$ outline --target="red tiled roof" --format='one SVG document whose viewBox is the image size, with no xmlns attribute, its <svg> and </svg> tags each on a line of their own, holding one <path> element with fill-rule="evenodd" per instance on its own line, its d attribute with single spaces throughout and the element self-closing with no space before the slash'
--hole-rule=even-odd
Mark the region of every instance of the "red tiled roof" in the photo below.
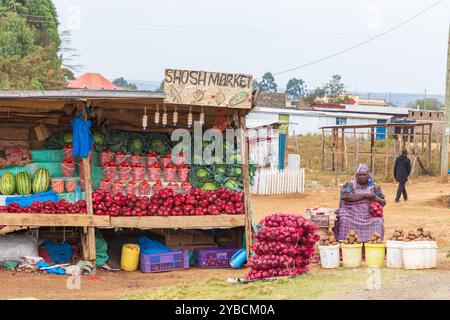
<svg viewBox="0 0 450 320">
<path fill-rule="evenodd" d="M 67 86 L 68 88 L 79 89 L 104 90 L 117 90 L 122 89 L 115 85 L 108 80 L 99 73 L 85 73 L 76 79 L 71 81 Z"/>
</svg>

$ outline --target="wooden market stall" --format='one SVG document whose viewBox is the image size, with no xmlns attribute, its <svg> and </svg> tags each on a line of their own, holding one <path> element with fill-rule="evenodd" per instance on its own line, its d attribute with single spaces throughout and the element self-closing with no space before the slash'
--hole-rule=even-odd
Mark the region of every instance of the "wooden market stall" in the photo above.
<svg viewBox="0 0 450 320">
<path fill-rule="evenodd" d="M 0 92 L 0 146 L 10 143 L 19 143 L 27 147 L 35 149 L 44 148 L 38 127 L 51 133 L 70 129 L 70 122 L 77 111 L 89 112 L 99 126 L 137 133 L 171 133 L 174 129 L 183 128 L 193 132 L 194 126 L 188 127 L 188 122 L 203 120 L 203 128 L 218 128 L 222 130 L 234 123 L 236 127 L 242 129 L 239 137 L 241 145 L 241 153 L 243 168 L 243 185 L 245 201 L 245 215 L 170 216 L 116 217 L 94 215 L 92 199 L 92 185 L 89 161 L 84 161 L 87 214 L 31 214 L 0 213 L 0 234 L 26 228 L 47 227 L 82 227 L 81 240 L 85 260 L 95 260 L 95 228 L 190 229 L 240 228 L 244 229 L 248 255 L 252 237 L 252 224 L 249 210 L 250 196 L 249 188 L 248 143 L 246 137 L 245 116 L 254 106 L 252 96 L 252 76 L 166 69 L 164 93 L 139 91 L 75 90 L 47 91 L 16 91 Z M 143 129 L 143 117 L 145 113 L 148 117 L 147 127 Z M 161 114 L 160 121 L 156 122 L 154 116 L 157 111 Z M 175 126 L 173 122 L 174 111 L 179 115 Z"/>
</svg>

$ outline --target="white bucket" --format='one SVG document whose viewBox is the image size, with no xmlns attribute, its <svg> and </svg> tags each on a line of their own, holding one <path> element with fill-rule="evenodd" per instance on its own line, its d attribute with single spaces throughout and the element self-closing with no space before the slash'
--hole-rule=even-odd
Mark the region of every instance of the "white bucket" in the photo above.
<svg viewBox="0 0 450 320">
<path fill-rule="evenodd" d="M 426 248 L 424 249 L 425 255 L 425 264 L 426 268 L 436 268 L 437 256 L 437 246 L 436 241 L 424 241 Z"/>
<path fill-rule="evenodd" d="M 403 268 L 403 255 L 402 250 L 404 242 L 403 241 L 399 241 L 387 240 L 386 243 L 387 252 L 386 259 L 387 268 Z"/>
<path fill-rule="evenodd" d="M 340 264 L 340 260 L 339 249 L 340 247 L 338 243 L 337 245 L 327 246 L 318 246 L 320 254 L 320 259 L 322 268 L 326 269 L 339 268 Z"/>
<path fill-rule="evenodd" d="M 437 247 L 435 242 L 431 241 L 413 241 L 411 242 L 405 242 L 402 249 L 403 253 L 403 261 L 405 269 L 424 269 L 431 268 L 436 266 L 436 251 Z"/>
</svg>

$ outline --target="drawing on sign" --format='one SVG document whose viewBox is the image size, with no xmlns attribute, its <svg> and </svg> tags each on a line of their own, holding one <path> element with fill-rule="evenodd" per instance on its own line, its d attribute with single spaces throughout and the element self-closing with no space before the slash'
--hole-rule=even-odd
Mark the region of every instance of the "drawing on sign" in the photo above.
<svg viewBox="0 0 450 320">
<path fill-rule="evenodd" d="M 236 94 L 229 100 L 229 106 L 235 106 L 245 102 L 249 99 L 249 94 L 246 92 L 240 92 Z"/>
<path fill-rule="evenodd" d="M 252 85 L 253 81 L 251 76 L 242 74 L 235 74 L 215 72 L 196 71 L 172 69 L 166 69 L 164 80 L 164 89 L 165 103 L 170 103 L 205 106 L 213 106 L 243 108 L 251 108 Z"/>
<path fill-rule="evenodd" d="M 169 96 L 170 97 L 172 98 L 172 102 L 180 102 L 182 101 L 181 94 L 183 87 L 180 87 L 178 90 L 174 85 L 170 85 L 169 88 L 170 91 Z"/>
<path fill-rule="evenodd" d="M 218 105 L 220 105 L 225 101 L 225 97 L 224 93 L 220 90 L 213 96 L 212 95 L 213 100 L 214 98 L 216 103 Z"/>
<path fill-rule="evenodd" d="M 204 98 L 205 94 L 205 90 L 199 89 L 198 89 L 194 91 L 193 95 L 194 101 L 192 103 L 200 102 Z"/>
</svg>

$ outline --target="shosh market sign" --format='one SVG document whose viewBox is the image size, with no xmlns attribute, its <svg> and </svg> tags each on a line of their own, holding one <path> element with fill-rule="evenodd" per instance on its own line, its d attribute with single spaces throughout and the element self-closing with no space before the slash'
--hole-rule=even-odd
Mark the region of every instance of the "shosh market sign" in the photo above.
<svg viewBox="0 0 450 320">
<path fill-rule="evenodd" d="M 253 81 L 252 76 L 239 74 L 221 73 L 170 69 L 166 69 L 164 80 L 164 102 L 168 104 L 179 104 L 236 108 L 251 108 Z"/>
</svg>

